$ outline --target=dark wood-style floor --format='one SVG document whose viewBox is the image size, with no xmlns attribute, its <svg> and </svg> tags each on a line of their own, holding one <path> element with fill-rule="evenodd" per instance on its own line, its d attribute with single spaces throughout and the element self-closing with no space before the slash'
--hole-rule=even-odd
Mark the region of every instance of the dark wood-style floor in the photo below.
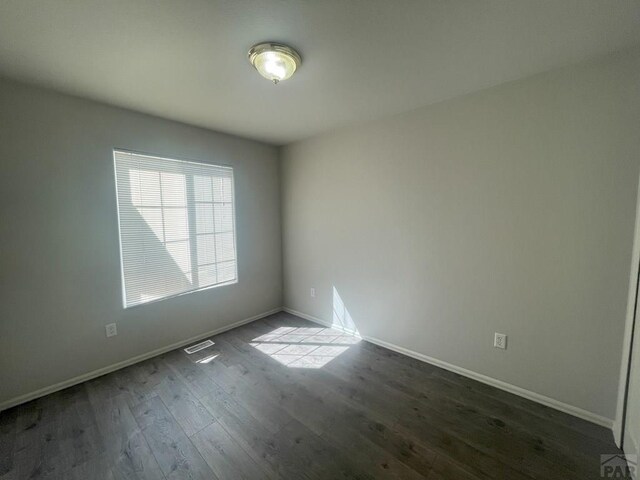
<svg viewBox="0 0 640 480">
<path fill-rule="evenodd" d="M 180 349 L 0 413 L 0 480 L 36 478 L 97 479 L 374 479 L 529 479 L 562 480 L 599 478 L 600 454 L 618 452 L 608 430 L 413 359 L 282 313 L 213 337 L 214 346 L 189 356 Z"/>
</svg>

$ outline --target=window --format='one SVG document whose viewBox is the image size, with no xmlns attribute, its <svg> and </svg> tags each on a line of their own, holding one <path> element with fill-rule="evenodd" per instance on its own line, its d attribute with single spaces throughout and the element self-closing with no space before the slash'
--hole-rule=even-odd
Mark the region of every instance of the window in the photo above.
<svg viewBox="0 0 640 480">
<path fill-rule="evenodd" d="M 124 306 L 128 307 L 213 286 L 234 283 L 237 279 L 233 168 L 176 160 L 122 151 L 114 151 L 120 240 Z"/>
</svg>

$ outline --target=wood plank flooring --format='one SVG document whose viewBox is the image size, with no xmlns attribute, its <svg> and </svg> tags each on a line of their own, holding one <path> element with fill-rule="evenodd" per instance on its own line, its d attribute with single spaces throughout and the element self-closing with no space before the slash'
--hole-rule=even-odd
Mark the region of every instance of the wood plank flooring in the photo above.
<svg viewBox="0 0 640 480">
<path fill-rule="evenodd" d="M 600 454 L 619 453 L 608 430 L 466 378 L 284 313 L 280 313 L 211 338 L 216 344 L 192 355 L 177 350 L 0 413 L 0 480 L 39 479 L 386 479 L 471 480 L 490 479 L 531 480 L 599 479 Z"/>
</svg>

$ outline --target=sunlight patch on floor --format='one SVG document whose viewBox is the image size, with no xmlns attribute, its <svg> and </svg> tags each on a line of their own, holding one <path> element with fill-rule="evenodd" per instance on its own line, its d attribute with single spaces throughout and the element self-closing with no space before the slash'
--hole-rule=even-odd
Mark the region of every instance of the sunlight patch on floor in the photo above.
<svg viewBox="0 0 640 480">
<path fill-rule="evenodd" d="M 196 360 L 196 363 L 205 364 L 209 363 L 219 356 L 219 352 L 215 354 L 209 355 L 203 358 Z"/>
<path fill-rule="evenodd" d="M 357 336 L 346 334 L 336 329 L 317 327 L 280 327 L 267 334 L 254 338 L 250 345 L 284 365 L 293 368 L 321 368 L 329 362 L 347 350 L 350 346 L 358 343 L 361 339 Z"/>
</svg>

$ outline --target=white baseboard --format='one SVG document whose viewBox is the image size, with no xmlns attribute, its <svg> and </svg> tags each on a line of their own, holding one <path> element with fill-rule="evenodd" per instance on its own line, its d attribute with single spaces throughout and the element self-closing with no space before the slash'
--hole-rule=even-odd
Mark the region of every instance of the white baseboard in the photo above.
<svg viewBox="0 0 640 480">
<path fill-rule="evenodd" d="M 617 414 L 615 419 L 614 419 L 612 428 L 614 440 L 615 445 L 619 448 L 620 448 L 622 444 L 622 440 L 621 435 L 622 435 L 621 420 Z"/>
<path fill-rule="evenodd" d="M 497 388 L 571 415 L 610 429 L 613 427 L 613 420 L 574 406 L 485 375 L 443 361 L 376 338 L 359 334 L 361 338 L 369 342 L 402 354 L 422 361 Z M 313 316 L 285 307 L 283 311 L 325 326 L 340 329 L 329 322 Z"/>
<path fill-rule="evenodd" d="M 396 345 L 373 337 L 364 336 L 313 316 L 286 307 L 271 310 L 239 321 L 234 323 L 175 343 L 84 374 L 0 403 L 0 412 L 12 407 L 120 369 L 162 354 L 189 344 L 232 329 L 279 312 L 284 311 L 327 327 L 338 329 L 350 334 L 355 334 L 369 342 L 453 372 L 489 385 L 577 417 L 608 428 L 612 428 L 613 420 L 551 398 L 493 378 Z"/>
<path fill-rule="evenodd" d="M 128 359 L 69 379 L 8 400 L 0 403 L 0 412 L 12 407 L 58 391 L 92 379 L 112 372 L 195 342 L 227 331 L 240 326 L 282 311 L 282 308 L 277 308 L 272 310 L 247 318 L 219 328 L 145 353 Z"/>
</svg>

